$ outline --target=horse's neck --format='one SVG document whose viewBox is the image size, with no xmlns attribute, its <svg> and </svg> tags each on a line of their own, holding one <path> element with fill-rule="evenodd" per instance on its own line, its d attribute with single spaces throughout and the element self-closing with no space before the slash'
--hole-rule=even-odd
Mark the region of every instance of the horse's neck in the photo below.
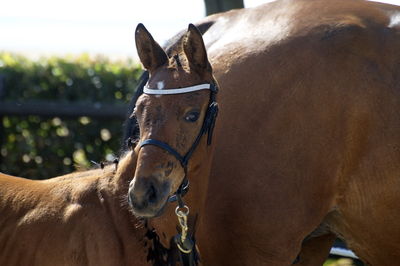
<svg viewBox="0 0 400 266">
<path fill-rule="evenodd" d="M 110 214 L 115 224 L 117 224 L 117 231 L 128 236 L 128 240 L 139 242 L 142 242 L 141 247 L 143 250 L 144 242 L 149 241 L 145 235 L 149 232 L 144 226 L 143 222 L 137 219 L 131 212 L 128 203 L 128 192 L 129 184 L 134 175 L 136 167 L 137 157 L 135 153 L 131 151 L 124 155 L 120 160 L 118 164 L 107 166 L 104 170 L 107 174 L 99 179 L 97 183 L 97 190 L 104 192 L 103 196 L 106 204 L 109 206 Z M 148 252 L 148 248 L 144 248 L 144 252 Z M 133 235 L 135 239 L 131 239 Z M 125 252 L 133 252 L 128 250 Z"/>
<path fill-rule="evenodd" d="M 119 193 L 124 193 L 124 196 L 127 197 L 129 184 L 130 182 L 133 178 L 135 173 L 137 160 L 137 155 L 132 151 L 131 151 L 126 154 L 123 157 L 118 164 L 115 169 L 115 173 L 111 181 L 112 187 Z"/>
<path fill-rule="evenodd" d="M 0 223 L 3 227 L 15 227 L 15 232 L 22 232 L 17 237 L 26 237 L 22 231 L 17 228 L 22 222 L 25 227 L 30 226 L 33 233 L 29 236 L 40 252 L 47 252 L 48 247 L 44 248 L 39 245 L 41 224 L 47 224 L 46 230 L 51 231 L 52 239 L 47 240 L 52 242 L 56 238 L 65 234 L 64 230 L 70 230 L 67 228 L 75 228 L 73 232 L 68 233 L 69 237 L 79 239 L 90 232 L 95 232 L 93 238 L 100 243 L 106 239 L 111 243 L 118 243 L 121 254 L 126 254 L 118 259 L 128 265 L 147 265 L 146 254 L 149 248 L 144 246 L 146 239 L 145 235 L 147 230 L 142 226 L 137 227 L 139 222 L 130 212 L 126 200 L 127 189 L 129 181 L 124 179 L 124 175 L 119 175 L 114 166 L 110 165 L 102 169 L 74 173 L 43 181 L 34 181 L 0 174 Z M 0 246 L 5 244 L 1 242 L 10 237 L 7 231 L 0 230 Z M 97 257 L 90 253 L 84 255 L 91 259 Z M 5 250 L 3 255 L 0 250 L 0 257 L 11 254 Z M 17 249 L 10 244 L 9 250 Z M 57 257 L 55 253 L 56 261 L 62 257 Z M 65 252 L 69 250 L 66 245 Z M 86 217 L 83 221 L 80 217 Z M 100 251 L 106 253 L 106 249 Z M 54 248 L 58 245 L 56 241 Z"/>
<path fill-rule="evenodd" d="M 148 263 L 143 254 L 147 254 L 150 245 L 145 245 L 148 240 L 146 236 L 147 230 L 141 222 L 132 215 L 129 209 L 127 197 L 129 182 L 129 173 L 124 173 L 134 170 L 136 164 L 136 160 L 131 163 L 132 158 L 129 154 L 122 159 L 118 165 L 110 165 L 102 169 L 95 170 L 94 174 L 85 175 L 85 173 L 81 173 L 82 182 L 89 181 L 89 186 L 93 188 L 82 192 L 86 194 L 85 197 L 90 198 L 95 198 L 99 208 L 106 211 L 104 220 L 108 227 L 112 227 L 113 233 L 120 242 L 124 259 L 126 265 L 147 265 Z M 79 182 L 79 176 L 75 183 Z M 100 223 L 103 221 L 97 221 Z"/>
<path fill-rule="evenodd" d="M 118 164 L 107 166 L 104 170 L 104 175 L 99 177 L 96 183 L 96 193 L 104 200 L 103 203 L 109 211 L 109 215 L 118 226 L 117 230 L 125 233 L 120 230 L 127 230 L 130 232 L 124 232 L 135 236 L 136 240 L 142 240 L 146 232 L 141 223 L 130 211 L 127 198 L 129 184 L 134 174 L 136 166 L 136 155 L 130 151 L 122 158 Z"/>
</svg>

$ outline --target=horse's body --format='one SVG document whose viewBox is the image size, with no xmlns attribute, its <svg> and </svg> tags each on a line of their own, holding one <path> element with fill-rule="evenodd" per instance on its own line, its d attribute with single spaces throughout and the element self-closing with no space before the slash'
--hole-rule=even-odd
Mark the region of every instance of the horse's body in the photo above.
<svg viewBox="0 0 400 266">
<path fill-rule="evenodd" d="M 113 166 L 108 166 L 104 169 L 79 172 L 44 181 L 34 181 L 0 174 L 0 264 L 9 266 L 18 265 L 46 266 L 65 265 L 83 266 L 92 265 L 149 265 L 147 258 L 148 251 L 150 246 L 145 247 L 146 239 L 145 235 L 146 231 L 143 227 L 138 227 L 138 222 L 127 208 L 126 196 L 129 181 L 132 177 L 136 160 L 135 156 L 130 153 L 120 163 L 116 174 Z"/>
<path fill-rule="evenodd" d="M 215 147 L 207 191 L 198 191 L 206 177 L 191 175 L 191 189 L 185 198 L 188 206 L 198 206 L 200 195 L 207 193 L 205 204 L 198 213 L 200 220 L 195 233 L 204 265 L 290 265 L 300 252 L 299 265 L 321 265 L 335 237 L 341 236 L 362 260 L 372 265 L 391 265 L 400 260 L 400 212 L 397 207 L 400 197 L 400 38 L 400 7 L 355 0 L 289 0 L 274 2 L 256 8 L 237 10 L 209 17 L 196 25 L 202 30 L 210 61 L 221 88 L 219 99 L 221 110 L 215 129 Z M 173 211 L 171 205 L 164 216 L 151 220 L 161 235 L 166 234 L 167 241 L 175 229 L 175 224 L 166 224 Z"/>
</svg>

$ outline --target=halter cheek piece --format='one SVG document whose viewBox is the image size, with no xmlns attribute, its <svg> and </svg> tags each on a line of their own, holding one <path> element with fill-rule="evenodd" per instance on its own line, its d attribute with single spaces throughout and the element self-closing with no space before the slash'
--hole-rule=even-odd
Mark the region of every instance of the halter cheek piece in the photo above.
<svg viewBox="0 0 400 266">
<path fill-rule="evenodd" d="M 183 156 L 168 144 L 155 139 L 146 139 L 139 144 L 140 149 L 146 145 L 153 145 L 165 150 L 176 158 L 180 163 L 184 171 L 184 179 L 176 192 L 167 200 L 170 202 L 178 201 L 180 207 L 183 207 L 183 203 L 181 197 L 185 195 L 189 188 L 189 182 L 187 176 L 187 167 L 189 160 L 200 141 L 202 136 L 207 133 L 207 144 L 210 145 L 212 140 L 212 136 L 218 111 L 218 105 L 216 101 L 216 94 L 218 90 L 217 86 L 213 83 L 209 84 L 201 84 L 188 87 L 172 89 L 166 89 L 162 90 L 158 89 L 149 89 L 146 84 L 142 93 L 156 95 L 167 95 L 187 93 L 208 89 L 210 90 L 210 99 L 204 120 L 200 131 L 189 150 Z"/>
</svg>

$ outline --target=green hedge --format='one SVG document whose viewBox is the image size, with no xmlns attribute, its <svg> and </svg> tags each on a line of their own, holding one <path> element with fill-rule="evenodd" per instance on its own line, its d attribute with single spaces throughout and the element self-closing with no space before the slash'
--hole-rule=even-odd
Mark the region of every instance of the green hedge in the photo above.
<svg viewBox="0 0 400 266">
<path fill-rule="evenodd" d="M 122 119 L 95 120 L 88 117 L 80 117 L 76 119 L 65 119 L 57 117 L 49 117 L 45 118 L 36 116 L 17 117 L 13 116 L 3 116 L 0 131 L 0 171 L 6 173 L 34 179 L 45 179 L 73 171 L 81 167 L 86 168 L 92 165 L 90 161 L 98 162 L 112 159 L 119 152 L 122 133 Z M 103 57 L 93 59 L 86 55 L 73 58 L 43 58 L 36 60 L 30 60 L 23 56 L 2 52 L 0 56 L 0 84 L 5 90 L 0 101 L 19 102 L 41 100 L 58 103 L 81 102 L 92 103 L 96 102 L 127 105 L 134 92 L 141 70 L 139 66 L 131 61 L 111 61 Z"/>
</svg>

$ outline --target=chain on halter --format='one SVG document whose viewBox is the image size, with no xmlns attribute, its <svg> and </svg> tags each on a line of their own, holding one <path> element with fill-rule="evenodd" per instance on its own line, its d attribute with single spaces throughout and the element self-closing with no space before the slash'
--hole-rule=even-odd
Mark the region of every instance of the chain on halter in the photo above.
<svg viewBox="0 0 400 266">
<path fill-rule="evenodd" d="M 188 230 L 187 219 L 189 212 L 189 207 L 186 205 L 184 205 L 183 208 L 179 206 L 176 207 L 175 212 L 178 218 L 179 223 L 181 228 L 181 234 L 179 234 L 175 237 L 175 241 L 177 245 L 177 246 L 181 252 L 188 254 L 192 252 L 193 246 L 193 242 L 189 240 L 190 241 L 189 245 L 186 244 L 188 239 L 187 236 Z"/>
</svg>

